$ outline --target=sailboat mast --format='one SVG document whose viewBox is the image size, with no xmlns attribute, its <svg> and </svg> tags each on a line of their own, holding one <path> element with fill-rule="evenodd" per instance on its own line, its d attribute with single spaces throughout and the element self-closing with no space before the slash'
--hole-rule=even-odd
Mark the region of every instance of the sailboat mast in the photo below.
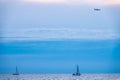
<svg viewBox="0 0 120 80">
<path fill-rule="evenodd" d="M 77 73 L 79 73 L 79 66 L 77 64 Z"/>
<path fill-rule="evenodd" d="M 18 69 L 16 65 L 16 74 L 18 74 Z"/>
</svg>

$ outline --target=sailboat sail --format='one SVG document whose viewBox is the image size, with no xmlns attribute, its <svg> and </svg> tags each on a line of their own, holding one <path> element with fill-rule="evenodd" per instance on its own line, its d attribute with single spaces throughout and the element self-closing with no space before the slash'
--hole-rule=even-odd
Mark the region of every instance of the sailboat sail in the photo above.
<svg viewBox="0 0 120 80">
<path fill-rule="evenodd" d="M 79 70 L 79 66 L 77 64 L 77 72 L 72 75 L 79 76 L 81 75 Z"/>
<path fill-rule="evenodd" d="M 16 65 L 16 72 L 12 75 L 19 75 L 18 69 Z"/>
</svg>

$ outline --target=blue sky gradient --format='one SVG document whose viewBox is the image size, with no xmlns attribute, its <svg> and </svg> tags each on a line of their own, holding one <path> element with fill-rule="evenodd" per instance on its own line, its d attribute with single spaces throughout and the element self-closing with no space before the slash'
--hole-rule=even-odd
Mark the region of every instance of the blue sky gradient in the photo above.
<svg viewBox="0 0 120 80">
<path fill-rule="evenodd" d="M 117 6 L 114 11 L 114 9 L 106 6 L 107 7 L 101 6 L 96 6 L 99 7 L 103 10 L 99 12 L 97 12 L 93 10 L 95 6 L 85 6 L 81 5 L 81 6 L 60 5 L 40 4 L 17 4 L 12 5 L 8 4 L 10 5 L 5 6 L 5 8 L 3 7 L 4 18 L 2 22 L 3 27 L 1 29 L 2 34 L 1 37 L 14 37 L 11 39 L 18 39 L 18 37 L 23 37 L 22 40 L 24 37 L 28 37 L 33 40 L 56 39 L 94 39 L 114 39 L 119 38 L 118 32 L 116 31 L 118 27 L 118 25 L 116 26 L 117 15 L 115 14 L 119 12 L 119 10 L 116 10 Z M 116 13 L 112 13 L 115 11 L 117 11 Z"/>
</svg>

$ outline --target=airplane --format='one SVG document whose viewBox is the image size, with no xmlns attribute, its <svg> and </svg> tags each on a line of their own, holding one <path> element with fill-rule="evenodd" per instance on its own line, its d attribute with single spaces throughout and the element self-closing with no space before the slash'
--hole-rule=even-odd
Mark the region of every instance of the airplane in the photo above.
<svg viewBox="0 0 120 80">
<path fill-rule="evenodd" d="M 102 9 L 96 8 L 94 8 L 94 11 L 100 11 Z"/>
</svg>

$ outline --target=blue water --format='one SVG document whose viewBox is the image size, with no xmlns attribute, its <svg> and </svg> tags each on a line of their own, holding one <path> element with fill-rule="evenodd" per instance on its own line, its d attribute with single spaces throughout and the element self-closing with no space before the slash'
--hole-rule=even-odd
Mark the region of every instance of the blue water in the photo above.
<svg viewBox="0 0 120 80">
<path fill-rule="evenodd" d="M 16 65 L 20 67 L 20 71 L 24 73 L 27 72 L 31 73 L 33 72 L 40 73 L 38 72 L 49 73 L 70 73 L 74 71 L 75 71 L 76 64 L 79 64 L 81 71 L 81 72 L 85 72 L 89 73 L 90 72 L 97 73 L 102 72 L 109 73 L 120 72 L 120 42 L 117 40 L 98 40 L 94 41 L 90 40 L 86 41 L 82 40 L 63 40 L 59 41 L 55 40 L 57 41 L 23 41 L 5 42 L 1 42 L 0 45 L 0 51 L 1 49 L 0 58 L 0 63 L 1 61 L 2 65 L 0 65 L 0 72 L 2 73 L 13 72 L 15 68 Z"/>
</svg>

